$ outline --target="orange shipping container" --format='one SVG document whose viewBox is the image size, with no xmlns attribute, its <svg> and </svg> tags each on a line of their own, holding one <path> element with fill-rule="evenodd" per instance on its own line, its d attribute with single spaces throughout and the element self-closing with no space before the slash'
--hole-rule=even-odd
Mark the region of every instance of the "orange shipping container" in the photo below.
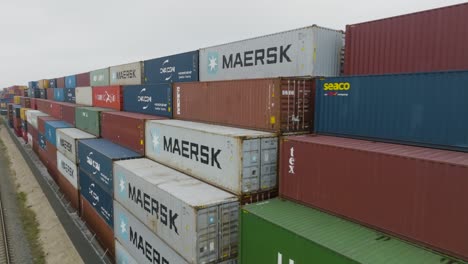
<svg viewBox="0 0 468 264">
<path fill-rule="evenodd" d="M 122 110 L 123 104 L 123 95 L 122 86 L 99 86 L 92 88 L 93 100 L 93 106 L 98 107 L 109 108 L 114 109 L 119 111 Z"/>
</svg>

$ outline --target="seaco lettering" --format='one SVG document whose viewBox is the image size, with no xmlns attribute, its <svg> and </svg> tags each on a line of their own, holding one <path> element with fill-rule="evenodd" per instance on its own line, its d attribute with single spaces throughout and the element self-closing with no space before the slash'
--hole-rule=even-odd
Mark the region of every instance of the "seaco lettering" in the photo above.
<svg viewBox="0 0 468 264">
<path fill-rule="evenodd" d="M 351 85 L 350 84 L 349 82 L 344 82 L 340 83 L 324 83 L 323 88 L 325 90 L 349 90 Z"/>
<path fill-rule="evenodd" d="M 126 79 L 137 78 L 136 75 L 136 70 L 123 70 L 125 71 L 117 72 L 116 75 L 116 79 L 120 80 L 121 79 Z"/>
<path fill-rule="evenodd" d="M 131 185 L 131 183 L 128 183 L 128 198 L 134 202 L 147 212 L 156 217 L 161 223 L 167 227 L 169 223 L 169 229 L 174 231 L 177 235 L 179 235 L 177 227 L 175 222 L 179 214 L 173 212 L 171 208 L 168 211 L 168 207 L 152 197 L 150 195 Z"/>
<path fill-rule="evenodd" d="M 129 237 L 131 242 L 151 263 L 158 264 L 170 264 L 170 263 L 165 257 L 161 257 L 161 254 L 157 251 L 158 250 L 154 247 L 147 241 L 137 232 L 133 230 L 132 226 L 129 227 L 130 231 L 130 235 Z"/>
<path fill-rule="evenodd" d="M 252 50 L 241 53 L 230 54 L 227 56 L 223 54 L 222 63 L 222 68 L 225 69 L 241 67 L 247 67 L 261 65 L 270 64 L 274 64 L 292 61 L 288 54 L 291 44 L 287 44 L 289 45 L 276 47 L 271 47 L 264 49 Z"/>
<path fill-rule="evenodd" d="M 179 139 L 172 139 L 172 137 L 168 137 L 164 136 L 164 150 L 183 157 L 200 162 L 204 164 L 209 165 L 214 167 L 216 163 L 217 168 L 221 169 L 218 159 L 218 157 L 222 150 L 191 142 L 183 140 L 179 143 Z"/>
</svg>

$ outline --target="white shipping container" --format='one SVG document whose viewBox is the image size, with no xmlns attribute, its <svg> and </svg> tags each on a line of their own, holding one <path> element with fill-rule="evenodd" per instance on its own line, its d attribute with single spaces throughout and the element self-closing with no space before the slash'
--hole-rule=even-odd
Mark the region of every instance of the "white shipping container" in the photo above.
<svg viewBox="0 0 468 264">
<path fill-rule="evenodd" d="M 84 139 L 88 139 L 97 138 L 93 135 L 85 132 L 79 129 L 75 128 L 65 128 L 63 129 L 58 129 L 56 133 L 56 142 L 57 150 L 66 156 L 70 160 L 75 164 L 79 163 L 77 147 L 78 145 L 78 140 Z"/>
<path fill-rule="evenodd" d="M 142 264 L 146 263 L 151 264 L 157 263 L 178 264 L 189 264 L 184 259 L 152 232 L 141 222 L 119 204 L 118 202 L 114 201 L 114 232 L 115 238 L 134 258 L 138 263 Z"/>
<path fill-rule="evenodd" d="M 75 88 L 75 92 L 76 104 L 78 104 L 88 106 L 92 106 L 92 87 L 77 87 Z"/>
<path fill-rule="evenodd" d="M 110 85 L 138 85 L 143 84 L 143 62 L 137 62 L 116 66 L 110 67 Z"/>
<path fill-rule="evenodd" d="M 38 127 L 38 117 L 41 116 L 49 116 L 49 115 L 38 110 L 27 110 L 26 112 L 26 116 L 27 122 L 29 122 L 37 131 Z"/>
<path fill-rule="evenodd" d="M 146 156 L 156 161 L 238 195 L 259 192 L 276 188 L 277 184 L 277 170 L 278 138 L 272 133 L 185 121 L 175 120 L 153 120 L 146 123 L 146 135 L 145 146 Z"/>
<path fill-rule="evenodd" d="M 278 33 L 206 48 L 200 49 L 199 57 L 200 71 L 200 81 L 225 80 L 282 77 L 313 76 L 339 76 L 341 69 L 341 53 L 344 46 L 344 32 L 324 28 L 314 25 L 307 27 Z"/>
<path fill-rule="evenodd" d="M 78 190 L 78 176 L 77 178 L 78 173 L 76 164 L 71 161 L 58 151 L 57 152 L 57 167 L 59 171 L 72 185 L 72 186 Z"/>
<path fill-rule="evenodd" d="M 126 247 L 122 246 L 118 240 L 115 240 L 115 248 L 116 260 L 116 264 L 138 264 L 138 263 L 130 254 L 125 248 Z"/>
<path fill-rule="evenodd" d="M 239 203 L 236 196 L 170 168 L 145 158 L 114 162 L 114 174 L 116 178 L 114 182 L 114 199 L 146 225 L 153 232 L 182 256 L 190 263 L 218 263 L 223 260 L 236 258 L 237 254 L 239 223 L 238 224 Z"/>
</svg>

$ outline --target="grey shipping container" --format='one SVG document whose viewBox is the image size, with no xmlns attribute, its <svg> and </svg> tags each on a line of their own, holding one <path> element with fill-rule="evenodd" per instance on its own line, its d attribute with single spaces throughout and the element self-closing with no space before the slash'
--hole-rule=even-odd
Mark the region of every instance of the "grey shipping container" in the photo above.
<svg viewBox="0 0 468 264">
<path fill-rule="evenodd" d="M 101 69 L 95 70 L 90 72 L 90 85 L 93 86 L 108 86 L 110 82 L 109 81 L 109 68 L 103 68 L 105 69 Z"/>
<path fill-rule="evenodd" d="M 262 78 L 283 77 L 320 76 L 339 76 L 341 69 L 341 55 L 344 43 L 344 32 L 324 28 L 314 25 L 311 26 L 278 33 L 201 49 L 199 61 L 200 65 L 200 81 Z"/>
<path fill-rule="evenodd" d="M 110 74 L 109 72 L 110 80 L 110 85 L 139 85 L 143 83 L 143 69 L 144 65 L 143 62 L 136 62 L 132 63 L 110 67 Z"/>
</svg>

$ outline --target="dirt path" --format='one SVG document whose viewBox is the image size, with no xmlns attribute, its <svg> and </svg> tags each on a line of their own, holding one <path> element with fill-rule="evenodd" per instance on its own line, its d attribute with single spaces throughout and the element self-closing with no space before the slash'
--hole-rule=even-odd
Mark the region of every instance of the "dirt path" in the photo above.
<svg viewBox="0 0 468 264">
<path fill-rule="evenodd" d="M 31 171 L 4 126 L 0 126 L 0 137 L 3 141 L 7 149 L 7 153 L 11 158 L 11 168 L 15 173 L 15 184 L 19 186 L 18 191 L 23 192 L 27 194 L 27 204 L 36 214 L 40 232 L 39 236 L 43 246 L 44 251 L 46 255 L 46 262 L 51 264 L 84 263 L 65 231 L 56 215 L 42 191 Z"/>
</svg>

